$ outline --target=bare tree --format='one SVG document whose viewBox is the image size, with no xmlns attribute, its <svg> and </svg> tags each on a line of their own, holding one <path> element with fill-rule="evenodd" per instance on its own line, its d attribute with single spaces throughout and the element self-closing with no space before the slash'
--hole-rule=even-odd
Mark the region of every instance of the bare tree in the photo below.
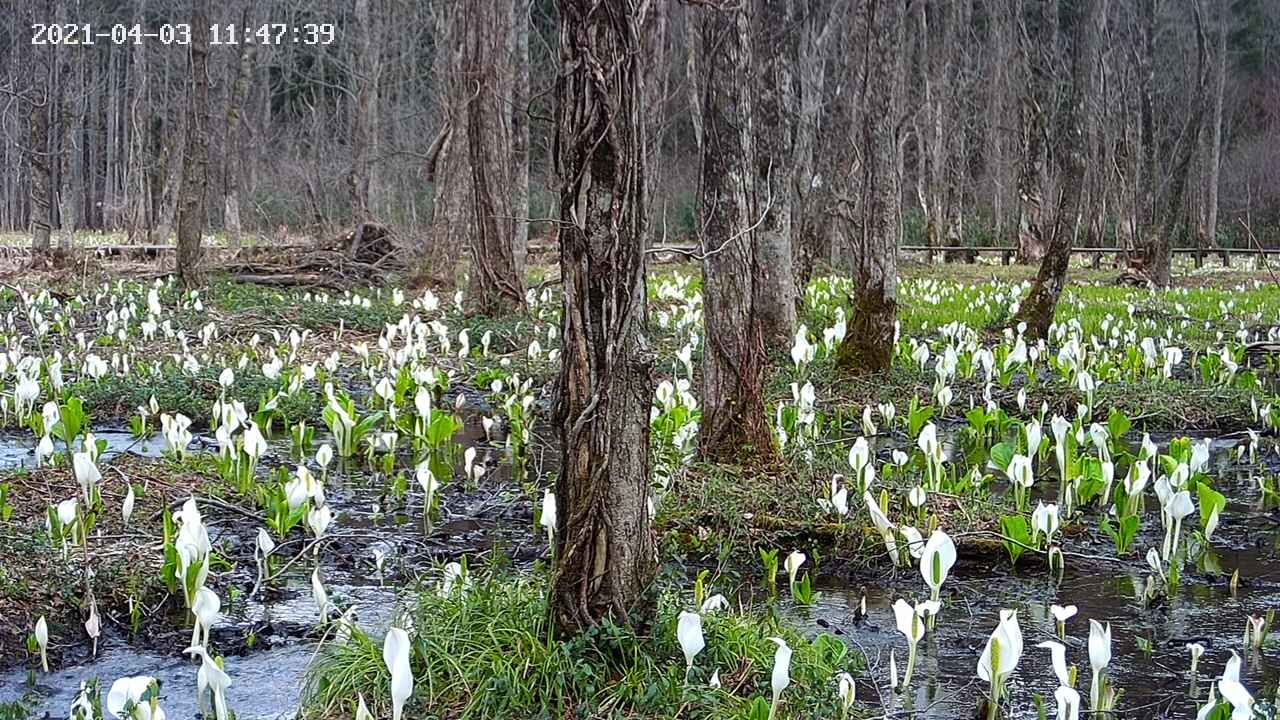
<svg viewBox="0 0 1280 720">
<path fill-rule="evenodd" d="M 648 512 L 650 464 L 648 415 L 653 391 L 652 356 L 643 336 L 646 319 L 645 258 L 645 123 L 642 84 L 642 0 L 559 0 L 561 71 L 556 81 L 556 159 L 560 180 L 561 273 L 564 291 L 563 354 L 556 419 L 560 429 L 562 462 L 556 486 L 559 524 L 550 612 L 560 633 L 575 635 L 609 617 L 624 623 L 646 612 L 640 598 L 654 577 L 655 553 Z"/>
<path fill-rule="evenodd" d="M 1052 155 L 1061 177 L 1062 187 L 1046 252 L 1035 281 L 1027 298 L 1022 302 L 1017 318 L 1027 323 L 1026 333 L 1032 338 L 1043 338 L 1047 336 L 1059 297 L 1064 286 L 1085 177 L 1087 148 L 1083 131 L 1083 123 L 1096 67 L 1096 40 L 1105 0 L 1076 0 L 1065 32 L 1070 46 L 1071 74 L 1065 91 L 1059 94 L 1062 106 L 1055 114 L 1056 124 L 1052 131 L 1053 142 Z"/>
<path fill-rule="evenodd" d="M 209 84 L 208 69 L 209 43 L 208 0 L 191 0 L 191 26 L 192 40 L 189 52 L 190 87 L 187 102 L 187 120 L 180 193 L 177 205 L 177 268 L 180 279 L 184 286 L 193 287 L 201 285 L 202 234 L 205 218 L 204 206 L 208 165 L 208 133 Z"/>
<path fill-rule="evenodd" d="M 737 458 L 745 446 L 758 453 L 772 453 L 772 440 L 766 422 L 763 394 L 766 359 L 761 319 L 757 311 L 758 253 L 756 234 L 766 209 L 757 207 L 756 168 L 754 163 L 750 3 L 709 3 L 702 11 L 699 65 L 703 78 L 701 114 L 703 127 L 701 181 L 698 222 L 703 260 L 705 343 L 703 358 L 702 416 L 699 442 L 701 454 L 709 458 Z"/>
<path fill-rule="evenodd" d="M 351 166 L 347 176 L 347 183 L 352 215 L 357 222 L 365 222 L 375 217 L 372 198 L 375 193 L 375 164 L 373 160 L 377 153 L 377 113 L 381 66 L 378 50 L 373 41 L 375 21 L 370 12 L 370 0 L 355 0 L 354 16 L 355 34 L 355 55 L 353 64 L 354 100 L 351 115 Z"/>
<path fill-rule="evenodd" d="M 819 131 L 826 92 L 826 67 L 828 43 L 838 16 L 831 0 L 811 0 L 807 2 L 798 1 L 791 4 L 791 22 L 798 25 L 799 38 L 796 44 L 796 78 L 798 112 L 796 119 L 793 151 L 795 166 L 794 173 L 792 235 L 793 263 L 796 276 L 797 304 L 801 301 L 818 257 L 825 256 L 823 238 L 830 238 L 830 223 L 823 209 L 829 183 L 822 180 L 818 155 Z"/>
<path fill-rule="evenodd" d="M 795 171 L 794 142 L 797 98 L 793 77 L 798 37 L 790 21 L 786 0 L 752 0 L 756 5 L 752 22 L 755 65 L 751 78 L 757 104 L 754 114 L 754 179 L 755 205 L 761 217 L 754 234 L 758 272 L 754 285 L 754 307 L 759 320 L 764 341 L 768 347 L 783 349 L 790 347 L 796 326 L 796 278 L 793 265 L 793 187 Z"/>
<path fill-rule="evenodd" d="M 1210 155 L 1208 161 L 1206 234 L 1210 243 L 1221 246 L 1218 230 L 1219 208 L 1220 176 L 1222 160 L 1224 100 L 1228 49 L 1228 30 L 1232 16 L 1231 4 L 1221 3 L 1218 9 L 1218 29 L 1215 53 L 1213 100 Z M 1230 265 L 1230 254 L 1223 248 L 1221 258 L 1224 266 Z"/>
<path fill-rule="evenodd" d="M 34 52 L 32 56 L 30 75 L 31 80 L 19 86 L 19 96 L 25 103 L 27 111 L 26 116 L 29 132 L 26 145 L 27 164 L 31 171 L 30 192 L 30 220 L 33 250 L 37 253 L 47 253 L 51 248 L 51 234 L 54 222 L 52 205 L 50 200 L 53 184 L 53 175 L 49 119 L 52 102 L 52 77 L 53 69 L 47 52 Z M 21 27 L 28 28 L 32 20 L 30 12 L 31 6 L 24 4 L 20 13 Z"/>
<path fill-rule="evenodd" d="M 1195 75 L 1191 103 L 1174 143 L 1174 157 L 1169 172 L 1163 212 L 1158 219 L 1159 225 L 1144 236 L 1141 251 L 1141 271 L 1149 283 L 1157 287 L 1169 287 L 1171 283 L 1173 236 L 1182 217 L 1184 197 L 1193 161 L 1198 150 L 1208 104 L 1207 89 L 1207 43 L 1204 30 L 1201 0 L 1192 3 L 1196 52 Z"/>
<path fill-rule="evenodd" d="M 224 153 L 227 157 L 224 167 L 224 224 L 231 246 L 239 248 L 242 242 L 242 224 L 240 214 L 241 168 L 242 160 L 241 119 L 254 59 L 254 46 L 250 43 L 241 43 L 235 61 L 231 67 L 232 80 L 228 99 L 225 134 Z M 241 26 L 249 27 L 249 7 L 247 3 L 242 7 Z"/>
<path fill-rule="evenodd" d="M 529 114 L 530 92 L 530 52 L 529 43 L 531 0 L 512 0 L 513 23 L 511 64 L 513 69 L 513 79 L 511 93 L 510 124 L 512 143 L 513 175 L 512 179 L 513 249 L 517 275 L 524 277 L 530 230 L 529 144 L 530 140 Z"/>
<path fill-rule="evenodd" d="M 1025 79 L 1020 108 L 1022 140 L 1022 154 L 1017 181 L 1019 205 L 1017 258 L 1019 262 L 1037 262 L 1047 254 L 1050 238 L 1046 237 L 1045 224 L 1054 222 L 1054 218 L 1045 216 L 1045 204 L 1050 193 L 1048 146 L 1053 69 L 1056 58 L 1059 0 L 1048 0 L 1024 4 L 1015 0 L 1011 4 L 1019 23 L 1019 54 Z"/>
<path fill-rule="evenodd" d="M 454 248 L 468 248 L 472 241 L 472 212 L 471 174 L 467 142 L 468 101 L 473 91 L 464 72 L 466 47 L 464 17 L 466 10 L 460 3 L 438 7 L 434 32 L 441 43 L 441 51 L 435 58 L 434 75 L 439 78 L 439 94 L 441 125 L 427 152 L 425 179 L 433 185 L 433 202 L 427 242 L 418 272 L 418 279 L 423 280 L 430 275 L 429 260 L 447 256 Z M 447 280 L 453 273 L 445 271 L 438 280 Z"/>
<path fill-rule="evenodd" d="M 473 92 L 466 105 L 466 139 L 470 164 L 474 227 L 469 247 L 471 257 L 470 286 L 467 296 L 469 312 L 494 315 L 508 313 L 524 306 L 523 279 L 519 273 L 514 247 L 515 225 L 512 207 L 512 150 L 509 103 L 506 85 L 509 81 L 508 35 L 511 30 L 509 0 L 475 0 L 467 3 L 465 14 L 466 75 L 472 84 Z"/>
<path fill-rule="evenodd" d="M 842 213 L 849 222 L 849 234 L 855 246 L 855 273 L 854 306 L 845 337 L 838 349 L 837 360 L 839 367 L 856 372 L 880 371 L 889 368 L 896 340 L 898 213 L 899 196 L 895 179 L 895 110 L 893 100 L 897 45 L 893 42 L 902 19 L 902 4 L 892 0 L 863 0 L 857 15 L 855 47 L 861 47 L 861 74 L 856 91 L 849 93 L 849 100 L 858 104 L 861 121 L 854 141 L 862 162 L 853 164 L 845 179 L 846 188 L 856 188 L 856 199 L 847 192 L 841 200 Z"/>
</svg>

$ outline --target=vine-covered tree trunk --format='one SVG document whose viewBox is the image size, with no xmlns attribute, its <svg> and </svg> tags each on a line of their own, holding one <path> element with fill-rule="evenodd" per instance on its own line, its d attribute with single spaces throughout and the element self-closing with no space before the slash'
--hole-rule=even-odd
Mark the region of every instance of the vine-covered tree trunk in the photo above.
<svg viewBox="0 0 1280 720">
<path fill-rule="evenodd" d="M 859 189 L 856 211 L 846 210 L 847 217 L 855 218 L 850 234 L 855 247 L 855 287 L 853 293 L 854 306 L 845 337 L 838 348 L 837 363 L 843 369 L 858 372 L 873 372 L 887 369 L 891 363 L 896 337 L 896 252 L 899 236 L 897 217 L 900 199 L 896 186 L 896 147 L 893 93 L 896 46 L 894 40 L 902 15 L 902 4 L 892 0 L 865 0 L 858 17 L 859 36 L 857 46 L 866 48 L 862 81 L 854 94 L 860 107 L 860 126 L 856 140 L 862 160 L 854 165 L 848 185 Z"/>
<path fill-rule="evenodd" d="M 1077 0 L 1067 28 L 1067 40 L 1070 44 L 1071 76 L 1062 95 L 1062 102 L 1053 131 L 1053 155 L 1062 184 L 1060 200 L 1055 212 L 1048 249 L 1028 297 L 1022 303 L 1016 318 L 1027 323 L 1026 334 L 1034 338 L 1043 338 L 1047 336 L 1065 280 L 1085 180 L 1087 144 L 1083 130 L 1085 113 L 1092 90 L 1096 61 L 1100 0 Z"/>
<path fill-rule="evenodd" d="M 192 12 L 191 23 L 192 41 L 189 52 L 190 90 L 187 102 L 187 120 L 185 149 L 182 166 L 182 178 L 177 211 L 177 268 L 180 280 L 187 287 L 195 287 L 201 283 L 200 265 L 202 253 L 201 236 L 205 220 L 204 203 L 207 180 L 208 156 L 208 118 L 209 96 L 208 69 L 209 45 L 208 0 L 192 0 Z"/>
<path fill-rule="evenodd" d="M 757 453 L 772 452 L 763 395 L 766 359 L 761 321 L 756 308 L 757 257 L 756 228 L 762 208 L 754 207 L 755 180 L 749 8 L 747 3 L 726 3 L 702 9 L 699 65 L 705 82 L 702 99 L 703 143 L 698 225 L 703 259 L 705 343 L 703 357 L 702 414 L 699 443 L 704 458 L 738 459 L 745 447 Z"/>
<path fill-rule="evenodd" d="M 758 275 L 754 288 L 754 303 L 761 325 L 764 341 L 768 347 L 784 350 L 791 346 L 797 322 L 796 303 L 797 291 L 793 260 L 793 184 L 796 166 L 793 142 L 797 110 L 793 79 L 797 33 L 790 25 L 785 0 L 752 0 L 756 5 L 753 21 L 756 64 L 752 78 L 758 103 L 755 115 L 755 205 L 759 214 L 759 226 L 754 234 L 757 246 Z"/>
<path fill-rule="evenodd" d="M 560 180 L 560 243 L 564 307 L 562 323 L 563 353 L 556 418 L 562 442 L 562 464 L 556 487 L 559 526 L 551 604 L 553 620 L 561 634 L 576 634 L 609 617 L 618 622 L 636 622 L 648 609 L 641 600 L 655 572 L 655 552 L 648 511 L 650 465 L 649 412 L 653 394 L 652 355 L 644 339 L 646 320 L 645 254 L 646 204 L 644 167 L 646 118 L 642 103 L 641 0 L 559 0 L 561 69 L 556 85 L 556 158 Z"/>
<path fill-rule="evenodd" d="M 514 250 L 514 218 L 512 208 L 512 153 L 509 110 L 504 87 L 509 69 L 507 35 L 510 31 L 509 0 L 472 0 L 466 12 L 466 76 L 471 82 L 471 93 L 466 110 L 466 139 L 471 170 L 473 225 L 469 246 L 471 260 L 469 289 L 466 298 L 469 313 L 503 316 L 524 306 L 524 290 Z"/>
</svg>

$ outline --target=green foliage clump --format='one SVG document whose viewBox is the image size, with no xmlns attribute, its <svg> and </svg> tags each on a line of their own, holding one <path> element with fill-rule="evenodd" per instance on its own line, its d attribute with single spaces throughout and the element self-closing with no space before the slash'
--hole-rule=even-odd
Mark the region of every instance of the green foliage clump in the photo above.
<svg viewBox="0 0 1280 720">
<path fill-rule="evenodd" d="M 794 650 L 790 671 L 791 685 L 784 693 L 779 717 L 838 716 L 835 673 L 853 669 L 854 660 L 840 640 L 825 634 L 811 640 L 800 635 L 770 612 L 724 610 L 703 614 L 705 649 L 697 656 L 686 685 L 684 658 L 676 639 L 676 627 L 683 600 L 677 591 L 661 592 L 652 624 L 645 632 L 609 623 L 573 639 L 559 640 L 550 629 L 545 570 L 522 575 L 510 570 L 476 572 L 468 587 L 443 596 L 431 588 L 421 593 L 411 616 L 415 686 L 410 716 L 422 718 L 541 718 L 588 717 L 658 718 L 748 718 L 757 699 L 768 701 L 775 646 L 769 637 L 783 637 Z M 375 711 L 390 708 L 389 673 L 382 660 L 381 641 L 355 629 L 347 641 L 327 643 L 309 669 L 303 695 L 306 711 L 312 717 L 350 716 L 360 693 Z M 721 687 L 709 684 L 715 672 Z"/>
</svg>

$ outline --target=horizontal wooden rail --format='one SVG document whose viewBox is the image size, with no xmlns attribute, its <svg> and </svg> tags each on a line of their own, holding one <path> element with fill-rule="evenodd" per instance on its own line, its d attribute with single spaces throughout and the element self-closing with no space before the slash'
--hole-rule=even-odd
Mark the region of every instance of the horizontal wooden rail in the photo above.
<svg viewBox="0 0 1280 720">
<path fill-rule="evenodd" d="M 955 253 L 974 252 L 980 254 L 988 253 L 993 254 L 1016 253 L 1018 249 L 1014 247 L 992 246 L 937 246 L 931 249 L 935 252 L 951 252 Z M 1219 255 L 1225 252 L 1230 255 L 1258 255 L 1260 251 L 1256 249 L 1244 248 L 1198 248 L 1176 247 L 1171 250 L 1176 254 L 1192 254 Z M 1105 247 L 1075 247 L 1070 251 L 1074 254 L 1103 254 L 1124 252 L 1123 248 Z M 917 245 L 901 245 L 898 250 L 905 252 L 926 252 L 930 250 L 929 246 Z M 1260 252 L 1264 254 L 1280 254 L 1280 248 L 1268 248 Z"/>
</svg>

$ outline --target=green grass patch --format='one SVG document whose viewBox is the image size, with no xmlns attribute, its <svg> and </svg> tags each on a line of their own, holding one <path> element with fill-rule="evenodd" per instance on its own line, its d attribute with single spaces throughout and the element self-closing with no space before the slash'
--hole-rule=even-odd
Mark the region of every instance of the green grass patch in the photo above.
<svg viewBox="0 0 1280 720">
<path fill-rule="evenodd" d="M 673 588 L 660 593 L 651 630 L 639 632 L 610 623 L 569 641 L 553 637 L 549 630 L 545 571 L 517 575 L 509 569 L 475 573 L 472 587 L 445 597 L 432 590 L 423 591 L 411 613 L 415 691 L 406 715 L 415 718 L 555 718 L 578 717 L 645 718 L 750 718 L 752 705 L 762 698 L 767 709 L 775 647 L 768 637 L 783 637 L 794 651 L 790 673 L 792 684 L 784 693 L 779 718 L 835 716 L 838 712 L 835 674 L 841 671 L 854 672 L 858 661 L 840 640 L 828 635 L 806 639 L 771 611 L 716 611 L 702 617 L 706 648 L 698 655 L 686 685 L 684 659 L 676 639 L 677 614 L 690 601 Z M 347 642 L 327 642 L 308 672 L 303 698 L 308 717 L 350 716 L 360 692 L 376 713 L 389 714 L 389 675 L 381 656 L 381 640 L 355 630 Z M 708 684 L 713 673 L 719 674 L 720 688 Z"/>
</svg>

